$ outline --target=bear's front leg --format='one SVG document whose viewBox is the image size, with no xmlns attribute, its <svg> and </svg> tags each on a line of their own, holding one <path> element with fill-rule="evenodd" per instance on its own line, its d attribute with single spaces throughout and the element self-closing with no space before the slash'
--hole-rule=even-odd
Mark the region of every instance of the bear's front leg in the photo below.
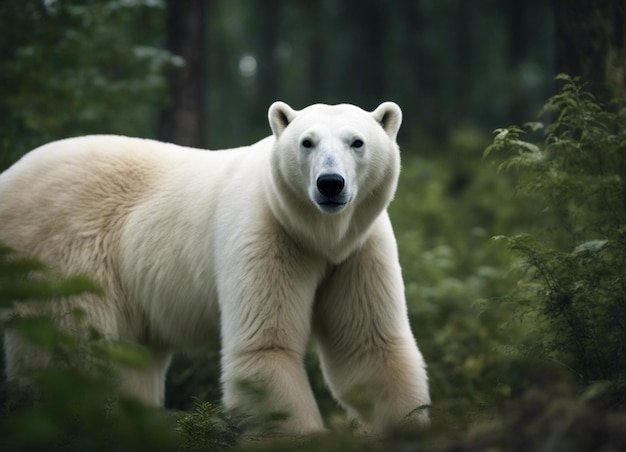
<svg viewBox="0 0 626 452">
<path fill-rule="evenodd" d="M 430 403 L 425 364 L 416 344 L 409 325 L 402 278 L 394 235 L 387 215 L 383 214 L 374 226 L 370 236 L 362 248 L 332 271 L 318 291 L 314 315 L 314 324 L 324 375 L 333 394 L 347 410 L 349 415 L 364 425 L 367 432 L 382 434 L 395 427 L 414 424 L 420 425 L 429 424 L 427 407 Z"/>
<path fill-rule="evenodd" d="M 221 310 L 223 403 L 228 412 L 241 423 L 247 434 L 260 435 L 278 434 L 285 435 L 300 435 L 324 431 L 323 422 L 305 371 L 304 357 L 309 339 L 314 293 L 323 273 L 323 261 L 312 258 L 296 246 L 287 238 L 272 240 L 271 235 L 251 243 L 237 242 L 225 255 L 230 258 L 228 265 L 224 262 L 218 275 L 218 288 Z"/>
</svg>

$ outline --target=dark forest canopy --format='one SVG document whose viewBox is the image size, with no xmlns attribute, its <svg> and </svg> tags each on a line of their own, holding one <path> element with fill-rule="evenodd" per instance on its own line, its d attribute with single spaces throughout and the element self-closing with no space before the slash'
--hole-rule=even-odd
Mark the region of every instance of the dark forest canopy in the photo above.
<svg viewBox="0 0 626 452">
<path fill-rule="evenodd" d="M 278 98 L 298 108 L 317 102 L 352 102 L 370 110 L 383 100 L 394 100 L 404 108 L 405 124 L 401 138 L 446 138 L 455 127 L 471 127 L 489 131 L 505 121 L 515 122 L 530 116 L 554 90 L 553 76 L 561 72 L 585 76 L 595 84 L 609 79 L 617 86 L 624 85 L 624 0 L 576 1 L 419 0 L 389 4 L 375 0 L 323 0 L 318 2 L 222 0 L 49 1 L 37 0 L 5 0 L 0 6 L 0 52 L 4 57 L 0 65 L 0 113 L 3 137 L 28 138 L 28 146 L 57 137 L 94 132 L 110 132 L 159 137 L 173 141 L 216 148 L 238 144 L 267 135 L 266 112 L 270 103 Z"/>
<path fill-rule="evenodd" d="M 405 115 L 405 133 L 421 133 L 445 137 L 452 126 L 465 125 L 491 128 L 504 117 L 521 116 L 534 110 L 552 89 L 554 41 L 553 19 L 550 5 L 540 0 L 521 2 L 430 0 L 397 3 L 393 9 L 378 1 L 326 1 L 302 3 L 280 0 L 270 2 L 213 1 L 209 7 L 207 87 L 209 109 L 205 129 L 222 144 L 219 131 L 232 130 L 243 119 L 261 127 L 268 103 L 275 99 L 283 99 L 298 108 L 316 102 L 349 102 L 373 109 L 383 98 L 397 101 L 403 108 Z M 235 103 L 241 107 L 223 111 L 223 106 Z"/>
<path fill-rule="evenodd" d="M 78 1 L 6 0 L 0 5 L 1 53 L 0 114 L 3 118 L 3 136 L 41 135 L 39 142 L 71 134 L 110 132 L 175 138 L 172 114 L 194 115 L 195 131 L 187 130 L 191 142 L 212 147 L 236 145 L 267 134 L 266 111 L 272 100 L 281 99 L 298 108 L 314 102 L 351 102 L 371 110 L 383 100 L 397 100 L 405 112 L 404 134 L 446 136 L 452 126 L 469 125 L 490 130 L 510 116 L 527 117 L 551 91 L 554 68 L 554 23 L 550 5 L 541 0 L 504 2 L 492 1 L 425 0 L 395 3 L 395 8 L 375 0 L 325 0 L 320 2 L 219 0 L 141 1 Z M 178 113 L 169 112 L 160 120 L 153 114 L 167 97 Z M 172 96 L 166 96 L 164 70 L 170 68 Z M 175 82 L 185 73 L 184 82 Z"/>
</svg>

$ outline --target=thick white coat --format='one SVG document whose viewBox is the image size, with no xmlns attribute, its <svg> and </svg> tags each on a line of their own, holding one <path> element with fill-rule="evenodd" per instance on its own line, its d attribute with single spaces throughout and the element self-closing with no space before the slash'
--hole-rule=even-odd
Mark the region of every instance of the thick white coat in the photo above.
<svg viewBox="0 0 626 452">
<path fill-rule="evenodd" d="M 224 404 L 230 411 L 247 416 L 253 424 L 271 411 L 289 414 L 277 427 L 286 434 L 310 433 L 324 429 L 302 361 L 311 336 L 317 340 L 324 375 L 333 394 L 353 416 L 376 433 L 408 420 L 427 423 L 426 411 L 415 409 L 430 402 L 425 367 L 409 326 L 395 239 L 386 209 L 395 192 L 400 166 L 396 136 L 401 120 L 400 108 L 387 101 L 370 114 L 352 105 L 315 105 L 297 112 L 279 101 L 271 106 L 268 119 L 274 135 L 253 145 L 231 150 L 205 151 L 148 140 L 115 136 L 90 136 L 53 142 L 31 152 L 0 176 L 0 241 L 25 255 L 35 256 L 63 275 L 87 274 L 103 287 L 103 296 L 87 295 L 58 304 L 55 314 L 61 324 L 63 306 L 83 306 L 90 322 L 108 338 L 144 343 L 152 351 L 152 363 L 145 369 L 126 369 L 121 384 L 124 390 L 152 404 L 162 404 L 166 371 L 173 351 L 202 348 L 221 331 Z M 8 378 L 26 381 L 31 365 L 45 365 L 47 357 L 10 331 L 5 341 Z M 335 197 L 320 192 L 319 177 L 330 174 L 346 182 Z M 261 402 L 241 382 L 262 382 L 266 398 Z M 357 394 L 370 401 L 368 410 L 354 401 Z"/>
</svg>

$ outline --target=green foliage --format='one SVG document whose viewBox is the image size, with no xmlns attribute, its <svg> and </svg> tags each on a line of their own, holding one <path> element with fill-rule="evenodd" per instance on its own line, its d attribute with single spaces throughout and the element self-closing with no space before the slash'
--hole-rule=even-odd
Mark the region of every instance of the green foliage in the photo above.
<svg viewBox="0 0 626 452">
<path fill-rule="evenodd" d="M 554 121 L 547 124 L 539 122 L 497 130 L 493 144 L 486 149 L 485 155 L 495 152 L 506 154 L 500 169 L 515 171 L 519 178 L 517 190 L 539 202 L 543 210 L 534 220 L 533 228 L 524 234 L 498 237 L 522 258 L 518 268 L 524 276 L 509 299 L 514 301 L 536 321 L 536 334 L 527 350 L 561 363 L 575 373 L 584 385 L 599 380 L 609 380 L 615 387 L 614 399 L 623 403 L 626 399 L 626 269 L 626 99 L 618 99 L 608 105 L 598 103 L 579 81 L 563 75 L 558 78 L 564 82 L 563 89 L 548 101 L 541 114 Z M 524 138 L 524 131 L 545 130 L 542 142 L 535 144 Z"/>
<path fill-rule="evenodd" d="M 173 450 L 179 442 L 171 422 L 163 412 L 117 395 L 115 385 L 116 370 L 124 366 L 142 366 L 146 360 L 145 350 L 129 344 L 105 342 L 94 330 L 86 339 L 60 329 L 51 317 L 44 315 L 46 304 L 57 303 L 86 292 L 98 293 L 97 287 L 83 277 L 63 280 L 51 277 L 39 262 L 18 257 L 5 247 L 0 247 L 0 328 L 15 332 L 35 346 L 54 356 L 52 365 L 34 372 L 32 388 L 4 382 L 0 388 L 0 434 L 3 450 L 30 450 L 41 449 L 66 451 L 128 449 Z M 37 315 L 7 314 L 16 301 L 38 304 Z M 72 323 L 78 327 L 87 327 L 83 313 L 77 309 L 70 312 Z"/>
<path fill-rule="evenodd" d="M 187 414 L 182 415 L 177 421 L 176 430 L 183 438 L 180 450 L 189 452 L 200 451 L 212 451 L 217 452 L 227 450 L 235 443 L 236 433 L 231 424 L 224 420 L 219 406 L 206 402 L 197 402 L 195 410 Z"/>
<path fill-rule="evenodd" d="M 154 135 L 155 108 L 164 100 L 167 86 L 163 72 L 167 67 L 181 62 L 166 51 L 158 47 L 163 18 L 161 1 L 86 1 L 69 0 L 50 2 L 39 0 L 6 0 L 0 3 L 0 52 L 3 56 L 0 65 L 0 168 L 5 167 L 32 147 L 54 139 L 89 133 L 115 133 L 145 136 Z"/>
<path fill-rule="evenodd" d="M 454 404 L 455 408 L 448 411 L 461 413 L 465 410 L 481 411 L 498 390 L 507 393 L 506 376 L 497 370 L 507 367 L 503 363 L 514 357 L 509 353 L 511 341 L 520 327 L 505 324 L 512 315 L 509 308 L 488 309 L 484 301 L 502 295 L 512 282 L 506 270 L 511 260 L 505 248 L 491 246 L 489 237 L 504 229 L 509 230 L 524 224 L 524 212 L 510 203 L 511 183 L 505 178 L 496 179 L 481 165 L 481 152 L 488 139 L 470 131 L 458 130 L 442 156 L 427 159 L 403 156 L 403 167 L 399 188 L 390 210 L 398 242 L 412 325 L 420 348 L 427 361 L 433 401 L 433 418 L 446 414 L 445 404 Z M 493 206 L 506 206 L 496 213 Z"/>
<path fill-rule="evenodd" d="M 3 440 L 3 450 L 30 450 L 39 449 L 68 451 L 93 450 L 110 450 L 114 449 L 129 450 L 147 449 L 152 450 L 173 450 L 177 443 L 170 420 L 161 412 L 157 412 L 131 400 L 118 400 L 112 403 L 112 389 L 110 380 L 90 375 L 73 368 L 47 370 L 39 375 L 36 382 L 41 394 L 36 401 L 17 408 L 13 407 L 10 414 L 5 414 L 0 430 Z M 12 389 L 10 400 L 14 402 L 16 389 Z"/>
</svg>

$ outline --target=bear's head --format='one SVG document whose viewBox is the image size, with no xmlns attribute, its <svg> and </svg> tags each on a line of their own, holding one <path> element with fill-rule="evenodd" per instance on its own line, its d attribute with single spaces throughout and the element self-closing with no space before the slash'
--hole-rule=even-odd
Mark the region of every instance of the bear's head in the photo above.
<svg viewBox="0 0 626 452">
<path fill-rule="evenodd" d="M 365 201 L 380 212 L 391 199 L 396 188 L 399 169 L 399 150 L 395 140 L 403 117 L 400 109 L 394 102 L 385 102 L 370 113 L 350 104 L 332 105 L 317 104 L 297 111 L 282 102 L 276 102 L 268 109 L 269 122 L 275 138 L 274 152 L 272 156 L 272 174 L 281 196 L 291 197 L 304 209 L 310 205 L 323 214 L 335 215 L 345 212 L 353 212 L 356 207 Z"/>
</svg>

